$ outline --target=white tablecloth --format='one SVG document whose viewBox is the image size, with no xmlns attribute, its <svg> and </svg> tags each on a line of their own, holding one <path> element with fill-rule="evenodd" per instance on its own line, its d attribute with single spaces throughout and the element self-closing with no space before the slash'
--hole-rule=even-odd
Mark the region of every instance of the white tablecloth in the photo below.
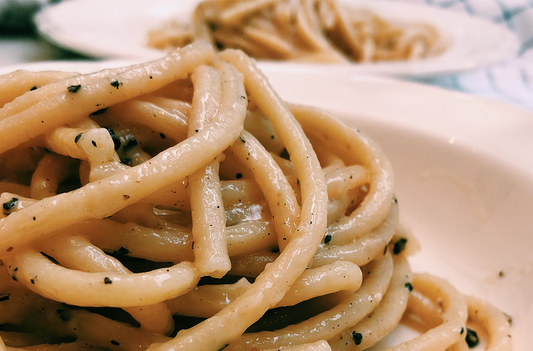
<svg viewBox="0 0 533 351">
<path fill-rule="evenodd" d="M 533 110 L 533 0 L 409 0 L 410 2 L 426 4 L 456 11 L 465 12 L 488 19 L 507 27 L 518 35 L 521 45 L 517 58 L 487 68 L 459 74 L 441 76 L 436 78 L 417 79 L 422 82 L 443 87 L 448 89 L 457 90 L 493 99 L 500 100 L 529 109 Z"/>
</svg>

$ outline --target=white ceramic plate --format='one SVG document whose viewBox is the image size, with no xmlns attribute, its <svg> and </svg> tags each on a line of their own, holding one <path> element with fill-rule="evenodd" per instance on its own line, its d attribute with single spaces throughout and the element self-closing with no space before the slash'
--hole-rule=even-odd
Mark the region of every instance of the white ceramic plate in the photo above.
<svg viewBox="0 0 533 351">
<path fill-rule="evenodd" d="M 103 58 L 152 58 L 161 56 L 162 52 L 146 47 L 148 30 L 156 28 L 164 21 L 171 19 L 188 22 L 192 11 L 200 0 L 110 0 L 71 0 L 46 8 L 36 16 L 36 25 L 43 36 L 60 46 L 92 57 Z M 347 66 L 331 65 L 320 65 L 325 69 L 342 74 L 354 74 L 367 73 L 406 76 L 427 76 L 460 71 L 483 67 L 515 56 L 519 46 L 517 38 L 506 28 L 488 21 L 463 14 L 431 7 L 395 1 L 359 0 L 341 0 L 353 7 L 360 7 L 372 10 L 384 18 L 407 23 L 412 22 L 426 22 L 434 25 L 446 36 L 450 44 L 447 50 L 440 56 L 416 61 L 407 61 L 353 64 Z M 301 64 L 297 69 L 314 69 L 317 65 Z"/>
<path fill-rule="evenodd" d="M 346 78 L 291 72 L 289 64 L 281 70 L 268 67 L 264 69 L 274 87 L 285 100 L 315 106 L 329 110 L 350 125 L 372 136 L 382 147 L 392 162 L 395 172 L 397 194 L 402 218 L 411 227 L 421 242 L 423 250 L 411 259 L 414 271 L 427 271 L 448 279 L 462 292 L 480 296 L 488 300 L 512 316 L 514 351 L 529 351 L 533 342 L 531 328 L 533 321 L 533 179 L 533 113 L 500 103 L 412 83 L 379 78 Z M 115 62 L 76 63 L 60 62 L 32 64 L 0 69 L 1 74 L 17 68 L 36 70 L 48 69 L 86 72 L 119 65 Z M 405 338 L 407 334 L 402 329 L 392 337 L 396 341 Z"/>
</svg>

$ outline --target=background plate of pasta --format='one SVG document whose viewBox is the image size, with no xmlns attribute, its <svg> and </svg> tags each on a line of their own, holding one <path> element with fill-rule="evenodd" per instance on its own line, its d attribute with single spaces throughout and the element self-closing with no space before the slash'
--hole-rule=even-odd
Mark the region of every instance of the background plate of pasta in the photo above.
<svg viewBox="0 0 533 351">
<path fill-rule="evenodd" d="M 137 0 L 79 0 L 65 2 L 46 8 L 36 16 L 36 25 L 43 36 L 60 46 L 92 57 L 105 58 L 155 58 L 172 49 L 201 39 L 210 42 L 219 49 L 234 48 L 242 50 L 254 58 L 279 63 L 290 61 L 300 62 L 299 68 L 312 68 L 317 64 L 333 72 L 372 73 L 402 76 L 427 76 L 477 68 L 496 63 L 516 55 L 519 45 L 516 36 L 504 27 L 479 18 L 431 7 L 398 1 L 300 0 L 209 1 L 189 0 L 176 1 L 166 0 L 145 1 Z"/>
<path fill-rule="evenodd" d="M 92 63 L 51 62 L 0 69 L 0 155 L 2 215 L 0 221 L 0 350 L 390 350 L 528 350 L 533 341 L 530 329 L 533 322 L 533 220 L 532 114 L 525 110 L 420 85 L 375 78 L 350 79 L 332 76 L 316 84 L 317 75 L 267 68 L 262 70 L 240 50 L 215 51 L 210 45 L 199 42 L 174 51 L 161 59 L 139 64 L 112 61 Z"/>
</svg>

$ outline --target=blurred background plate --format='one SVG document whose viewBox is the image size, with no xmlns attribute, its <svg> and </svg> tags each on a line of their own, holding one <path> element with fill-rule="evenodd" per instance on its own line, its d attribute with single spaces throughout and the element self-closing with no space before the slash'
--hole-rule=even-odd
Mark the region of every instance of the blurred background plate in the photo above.
<svg viewBox="0 0 533 351">
<path fill-rule="evenodd" d="M 153 0 L 149 1 L 137 0 L 70 0 L 46 8 L 35 17 L 36 25 L 41 34 L 50 41 L 62 47 L 91 57 L 102 58 L 141 58 L 146 59 L 162 56 L 161 52 L 147 47 L 147 34 L 149 30 L 157 28 L 166 20 L 173 19 L 186 23 L 190 20 L 192 11 L 200 0 Z M 341 0 L 352 7 L 369 9 L 386 19 L 407 23 L 412 21 L 429 23 L 440 29 L 449 42 L 449 47 L 442 55 L 421 60 L 340 65 L 320 65 L 321 69 L 340 74 L 353 74 L 368 73 L 401 76 L 430 76 L 479 68 L 515 57 L 520 46 L 516 36 L 504 26 L 464 14 L 427 6 L 402 2 L 367 0 Z M 299 64 L 298 69 L 316 69 L 317 64 Z"/>
<path fill-rule="evenodd" d="M 349 125 L 371 136 L 385 151 L 392 163 L 395 174 L 395 187 L 402 219 L 421 241 L 422 250 L 410 259 L 414 271 L 426 271 L 448 279 L 462 292 L 487 299 L 513 318 L 512 324 L 514 351 L 529 351 L 533 342 L 533 250 L 533 137 L 533 113 L 501 103 L 422 85 L 383 78 L 362 77 L 354 78 L 290 70 L 293 64 L 277 67 L 265 66 L 264 71 L 282 98 L 291 102 L 311 105 L 328 110 Z M 87 72 L 126 64 L 122 61 L 84 63 L 54 62 L 28 64 L 0 68 L 0 74 L 16 69 L 81 71 Z M 387 345 L 403 340 L 411 334 L 400 328 L 381 344 Z"/>
</svg>

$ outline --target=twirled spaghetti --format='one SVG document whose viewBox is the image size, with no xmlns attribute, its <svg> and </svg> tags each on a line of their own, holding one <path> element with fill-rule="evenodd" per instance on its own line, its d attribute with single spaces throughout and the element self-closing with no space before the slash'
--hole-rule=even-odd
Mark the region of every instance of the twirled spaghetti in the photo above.
<svg viewBox="0 0 533 351">
<path fill-rule="evenodd" d="M 175 51 L 160 60 L 88 74 L 19 71 L 0 77 L 0 103 L 1 197 L 4 212 L 0 221 L 0 337 L 0 350 L 180 350 L 361 350 L 371 346 L 390 332 L 403 318 L 415 321 L 426 331 L 393 350 L 440 350 L 465 348 L 468 314 L 485 326 L 490 336 L 490 350 L 511 350 L 509 326 L 502 313 L 481 301 L 462 295 L 447 282 L 429 275 L 411 273 L 406 256 L 416 249 L 416 240 L 398 222 L 398 204 L 393 193 L 393 173 L 387 158 L 372 141 L 315 108 L 288 104 L 281 100 L 251 59 L 238 50 L 215 53 L 209 44 L 199 42 Z"/>
<path fill-rule="evenodd" d="M 183 24 L 175 20 L 171 19 L 148 33 L 148 46 L 159 49 L 166 49 L 180 47 L 197 40 L 209 41 L 219 49 L 230 48 L 239 49 L 257 59 L 342 63 L 353 61 L 362 62 L 420 59 L 441 54 L 447 45 L 443 35 L 432 25 L 425 23 L 396 23 L 386 20 L 369 10 L 362 8 L 353 8 L 334 0 L 208 0 L 200 3 L 193 14 L 192 24 Z"/>
</svg>

